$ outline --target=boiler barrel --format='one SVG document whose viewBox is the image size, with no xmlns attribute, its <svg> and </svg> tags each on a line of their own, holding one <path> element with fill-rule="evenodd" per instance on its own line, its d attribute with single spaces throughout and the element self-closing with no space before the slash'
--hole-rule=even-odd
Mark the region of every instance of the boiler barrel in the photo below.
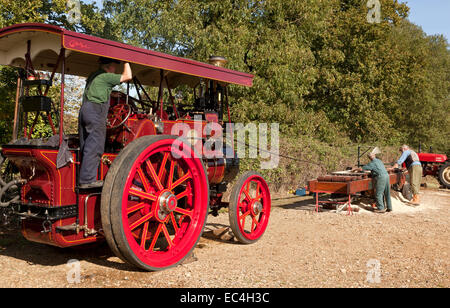
<svg viewBox="0 0 450 308">
<path fill-rule="evenodd" d="M 239 172 L 239 160 L 235 152 L 233 150 L 233 157 L 227 158 L 226 154 L 227 148 L 230 153 L 230 149 L 226 146 L 224 146 L 224 153 L 225 153 L 223 158 L 209 159 L 204 161 L 207 170 L 208 178 L 210 184 L 219 184 L 225 182 L 229 182 L 233 181 Z"/>
</svg>

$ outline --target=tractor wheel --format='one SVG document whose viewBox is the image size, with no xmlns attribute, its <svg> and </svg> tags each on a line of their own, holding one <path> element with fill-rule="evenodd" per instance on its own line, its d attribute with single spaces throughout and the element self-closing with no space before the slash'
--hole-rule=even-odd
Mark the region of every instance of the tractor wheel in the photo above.
<svg viewBox="0 0 450 308">
<path fill-rule="evenodd" d="M 205 170 L 201 159 L 188 143 L 180 140 L 173 136 L 145 136 L 130 143 L 117 157 L 107 175 L 102 195 L 102 222 L 106 239 L 111 248 L 119 258 L 142 269 L 152 271 L 161 270 L 178 265 L 191 253 L 201 236 L 206 222 L 209 204 L 209 185 Z"/>
<path fill-rule="evenodd" d="M 402 193 L 403 197 L 409 201 L 411 201 L 413 198 L 412 188 L 410 184 L 409 183 L 405 183 L 402 188 Z"/>
<path fill-rule="evenodd" d="M 231 228 L 237 240 L 244 244 L 251 244 L 259 240 L 264 233 L 267 227 L 269 219 L 271 207 L 271 201 L 270 192 L 267 184 L 261 175 L 255 172 L 247 172 L 239 178 L 237 182 L 233 187 L 230 198 L 229 209 L 229 216 Z"/>
<path fill-rule="evenodd" d="M 438 177 L 441 184 L 448 189 L 450 189 L 450 162 L 448 162 L 443 165 L 440 168 Z"/>
</svg>

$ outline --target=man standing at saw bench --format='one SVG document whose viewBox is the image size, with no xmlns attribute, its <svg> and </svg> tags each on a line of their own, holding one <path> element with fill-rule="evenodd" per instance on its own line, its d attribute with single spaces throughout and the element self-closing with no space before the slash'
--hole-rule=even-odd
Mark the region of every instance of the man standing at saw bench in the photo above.
<svg viewBox="0 0 450 308">
<path fill-rule="evenodd" d="M 414 151 L 410 149 L 408 145 L 403 145 L 399 150 L 402 154 L 400 158 L 394 166 L 394 168 L 399 168 L 404 162 L 408 170 L 413 196 L 412 202 L 411 203 L 415 205 L 420 205 L 420 199 L 419 195 L 422 175 L 423 175 L 423 171 L 418 154 Z"/>
<path fill-rule="evenodd" d="M 103 181 L 97 181 L 97 171 L 104 151 L 106 139 L 106 124 L 109 107 L 109 100 L 113 87 L 132 79 L 132 74 L 129 62 L 124 64 L 124 69 L 122 74 L 116 74 L 117 65 L 120 61 L 103 57 L 99 59 L 100 64 L 100 68 L 89 76 L 86 82 L 86 86 L 83 97 L 83 103 L 79 113 L 79 125 L 80 147 L 82 153 L 79 186 L 82 189 L 98 188 L 103 186 Z"/>
<path fill-rule="evenodd" d="M 376 184 L 376 189 L 375 193 L 376 203 L 377 209 L 373 212 L 379 213 L 392 212 L 393 208 L 392 207 L 390 192 L 390 178 L 388 173 L 383 162 L 377 158 L 374 151 L 368 155 L 371 161 L 368 165 L 363 166 L 361 170 L 371 171 L 373 179 Z M 386 202 L 386 207 L 384 206 Z"/>
</svg>

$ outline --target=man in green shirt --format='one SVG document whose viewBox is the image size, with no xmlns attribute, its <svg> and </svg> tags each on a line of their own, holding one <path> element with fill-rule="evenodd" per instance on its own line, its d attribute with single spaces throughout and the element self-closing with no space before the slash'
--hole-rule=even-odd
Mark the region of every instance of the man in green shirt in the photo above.
<svg viewBox="0 0 450 308">
<path fill-rule="evenodd" d="M 83 103 L 79 115 L 79 125 L 80 149 L 82 154 L 81 163 L 79 184 L 81 189 L 85 189 L 102 187 L 103 181 L 97 181 L 97 172 L 101 158 L 104 152 L 106 137 L 106 124 L 109 107 L 109 100 L 113 87 L 132 79 L 132 73 L 129 63 L 124 63 L 124 69 L 122 74 L 116 74 L 117 64 L 121 63 L 116 60 L 107 58 L 100 58 L 100 68 L 89 76 L 86 82 L 86 86 L 83 98 Z"/>
<path fill-rule="evenodd" d="M 368 155 L 371 160 L 370 163 L 362 167 L 362 170 L 371 171 L 373 179 L 376 184 L 376 189 L 375 194 L 377 209 L 374 211 L 377 213 L 385 213 L 386 211 L 390 212 L 393 210 L 392 207 L 390 192 L 390 180 L 389 175 L 382 161 L 376 158 L 376 154 L 372 153 Z M 385 199 L 387 208 L 386 210 L 385 206 Z"/>
</svg>

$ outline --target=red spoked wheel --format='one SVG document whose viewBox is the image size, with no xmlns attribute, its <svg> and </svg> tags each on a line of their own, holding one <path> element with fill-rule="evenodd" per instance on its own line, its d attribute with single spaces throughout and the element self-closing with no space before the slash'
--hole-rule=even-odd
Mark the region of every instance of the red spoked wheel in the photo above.
<svg viewBox="0 0 450 308">
<path fill-rule="evenodd" d="M 112 106 L 110 107 L 107 118 L 107 129 L 110 130 L 118 128 L 123 125 L 127 121 L 130 116 L 132 112 L 131 106 L 125 103 L 119 103 Z"/>
<path fill-rule="evenodd" d="M 126 149 L 116 159 L 105 180 L 104 193 L 102 197 L 102 219 L 105 236 L 109 244 L 118 257 L 143 269 L 153 271 L 165 269 L 181 263 L 184 259 L 194 248 L 202 234 L 208 212 L 209 196 L 209 186 L 205 170 L 202 161 L 189 144 L 172 136 L 146 136 L 136 140 L 128 145 Z"/>
<path fill-rule="evenodd" d="M 235 236 L 241 243 L 248 244 L 254 243 L 262 237 L 268 225 L 271 207 L 271 201 L 270 192 L 267 184 L 261 175 L 255 172 L 248 172 L 241 176 L 233 187 L 230 198 L 229 211 L 229 215 L 231 228 Z"/>
</svg>

